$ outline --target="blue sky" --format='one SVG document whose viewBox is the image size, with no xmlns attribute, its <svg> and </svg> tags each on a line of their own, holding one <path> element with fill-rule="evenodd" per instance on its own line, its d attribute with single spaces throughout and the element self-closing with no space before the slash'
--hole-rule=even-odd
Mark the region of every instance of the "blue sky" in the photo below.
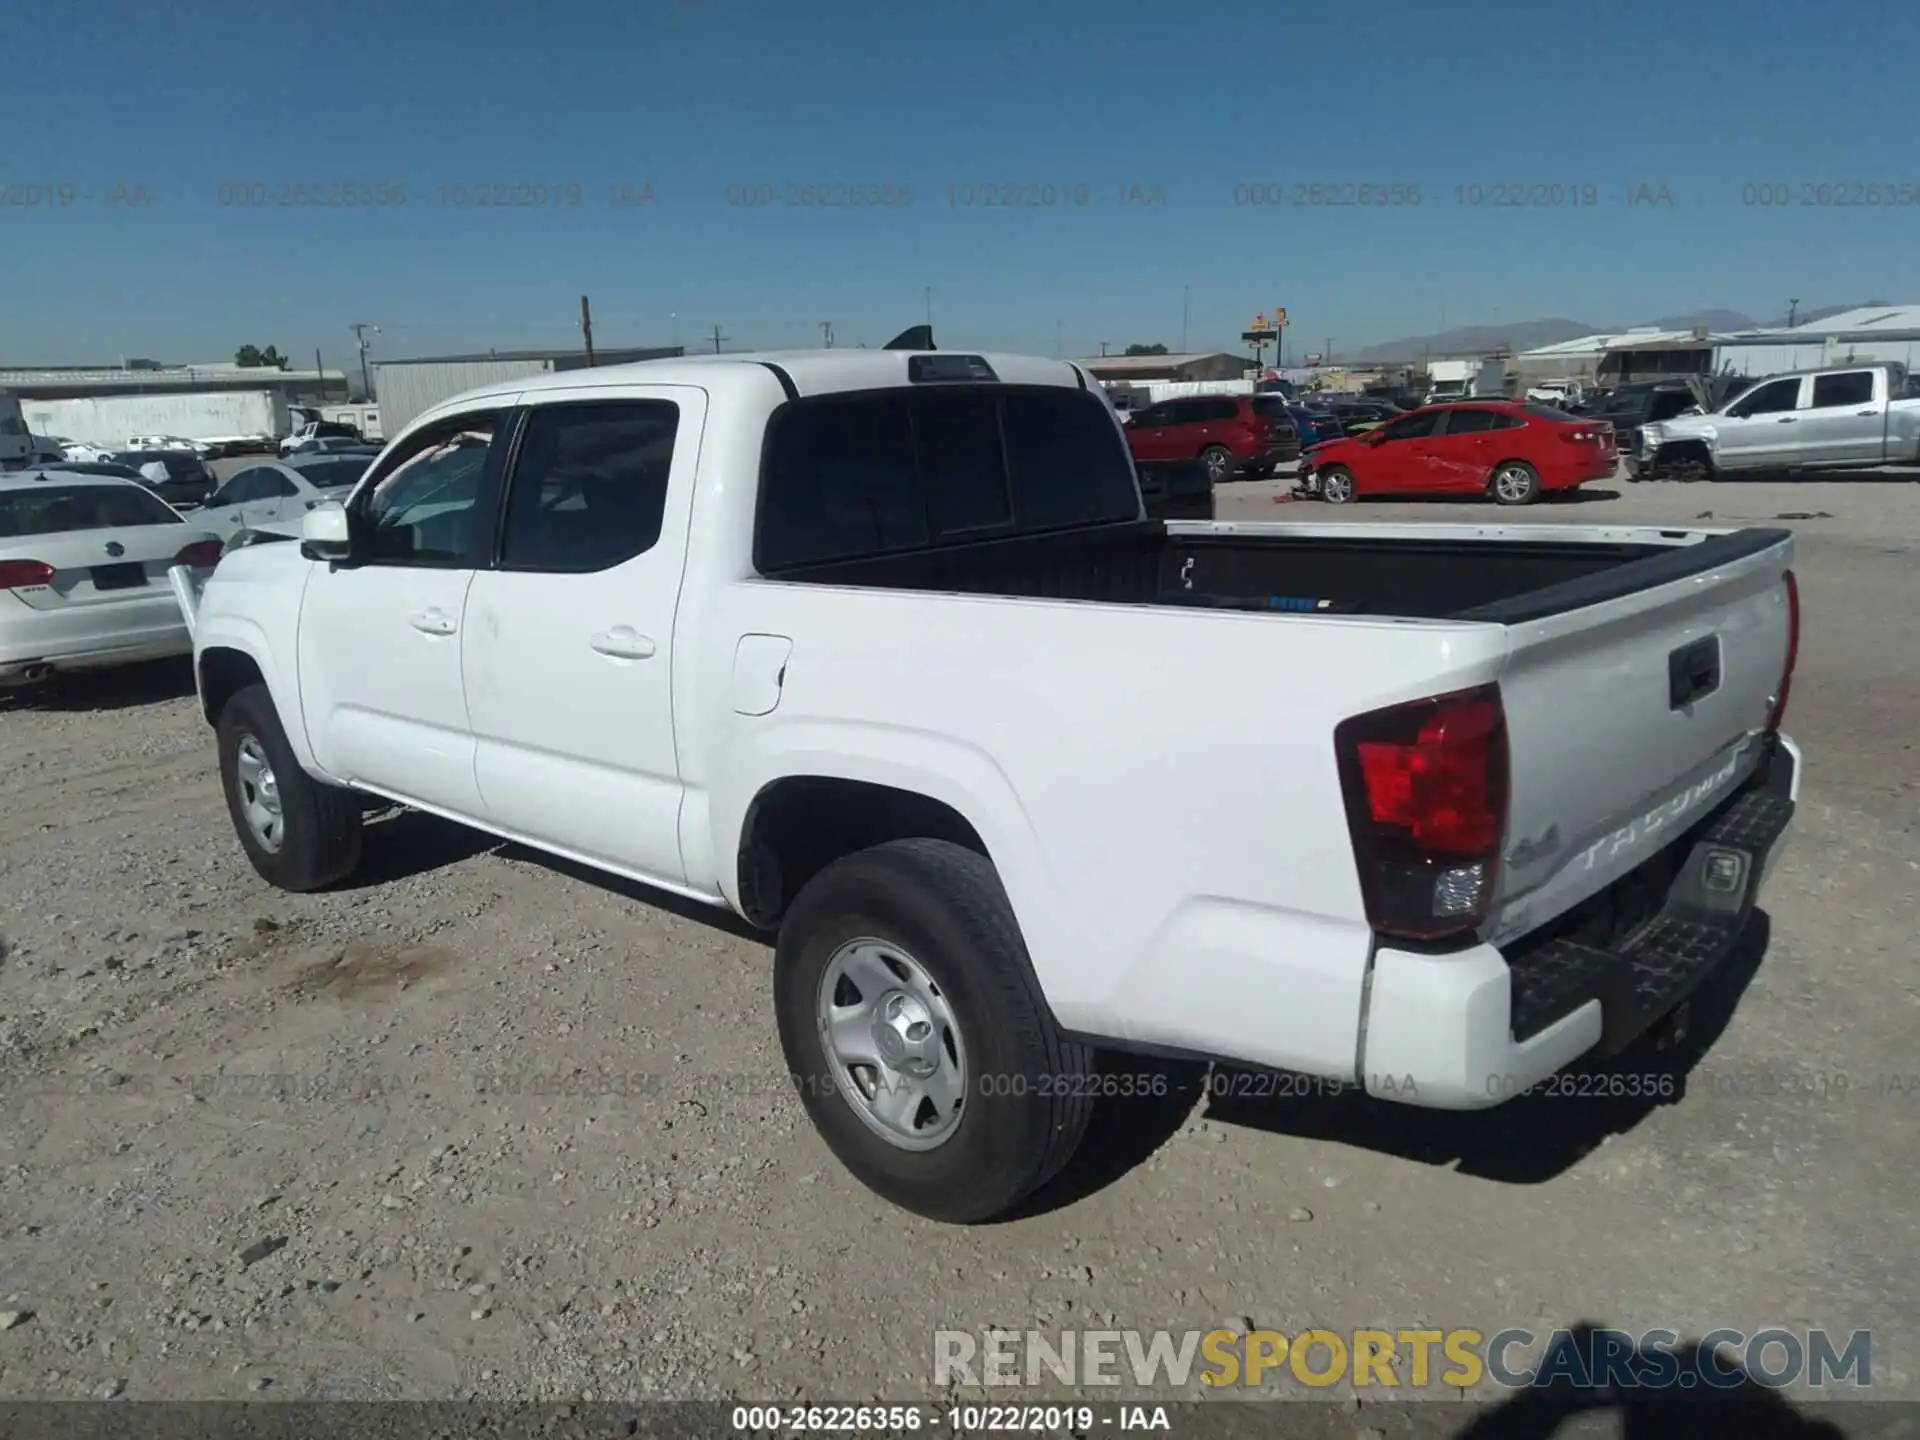
<svg viewBox="0 0 1920 1440">
<path fill-rule="evenodd" d="M 352 321 L 380 324 L 375 357 L 575 344 L 579 295 L 591 295 L 598 344 L 707 344 L 717 322 L 730 346 L 815 344 L 829 319 L 839 344 L 881 343 L 931 309 L 941 344 L 1079 354 L 1157 340 L 1193 349 L 1230 348 L 1254 312 L 1288 306 L 1293 351 L 1344 350 L 1400 335 L 1553 316 L 1621 324 L 1713 306 L 1769 317 L 1801 305 L 1920 300 L 1920 156 L 1907 110 L 1920 18 L 1910 7 L 1707 6 L 1382 3 L 1371 6 L 875 0 L 584 0 L 547 6 L 417 0 L 294 6 L 202 0 L 185 7 L 70 2 L 10 9 L 7 51 L 33 73 L 1 87 L 0 364 L 228 358 L 245 341 L 337 366 L 350 359 Z M 385 203 L 342 205 L 345 187 L 388 187 Z"/>
</svg>

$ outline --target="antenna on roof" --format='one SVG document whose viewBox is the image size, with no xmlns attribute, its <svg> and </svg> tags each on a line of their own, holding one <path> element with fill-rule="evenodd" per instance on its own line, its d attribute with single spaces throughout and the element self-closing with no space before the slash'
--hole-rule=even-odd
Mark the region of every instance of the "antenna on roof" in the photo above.
<svg viewBox="0 0 1920 1440">
<path fill-rule="evenodd" d="M 932 351 L 936 349 L 931 324 L 913 327 L 903 332 L 887 343 L 883 348 L 887 350 L 899 350 Z"/>
</svg>

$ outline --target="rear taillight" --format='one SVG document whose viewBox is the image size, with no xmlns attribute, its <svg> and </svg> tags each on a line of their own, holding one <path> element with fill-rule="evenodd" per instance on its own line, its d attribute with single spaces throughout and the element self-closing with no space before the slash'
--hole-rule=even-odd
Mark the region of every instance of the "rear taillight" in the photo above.
<svg viewBox="0 0 1920 1440">
<path fill-rule="evenodd" d="M 1381 935 L 1436 941 L 1473 930 L 1484 920 L 1494 892 L 1499 847 L 1506 820 L 1508 775 L 1506 723 L 1498 686 L 1490 685 L 1374 711 L 1342 722 L 1335 730 L 1335 745 L 1350 830 L 1370 925 Z"/>
<path fill-rule="evenodd" d="M 28 588 L 50 584 L 55 573 L 53 567 L 42 562 L 30 560 L 0 560 L 0 590 Z"/>
<path fill-rule="evenodd" d="M 174 563 L 195 568 L 210 568 L 216 566 L 222 552 L 222 542 L 213 540 L 191 543 L 176 554 Z"/>
<path fill-rule="evenodd" d="M 1788 637 L 1786 655 L 1781 678 L 1766 723 L 1766 729 L 1770 732 L 1780 729 L 1787 708 L 1791 684 L 1796 665 L 1801 623 L 1800 602 L 1795 574 L 1790 570 L 1785 573 L 1788 617 Z"/>
</svg>

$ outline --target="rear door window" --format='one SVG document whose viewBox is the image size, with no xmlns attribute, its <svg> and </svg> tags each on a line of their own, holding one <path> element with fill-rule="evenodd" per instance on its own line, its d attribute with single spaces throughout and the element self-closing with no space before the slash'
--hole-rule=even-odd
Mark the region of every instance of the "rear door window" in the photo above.
<svg viewBox="0 0 1920 1440">
<path fill-rule="evenodd" d="M 1814 376 L 1812 408 L 1836 408 L 1862 406 L 1872 403 L 1874 396 L 1874 372 L 1869 370 Z"/>
<path fill-rule="evenodd" d="M 1448 412 L 1445 433 L 1449 436 L 1491 432 L 1499 427 L 1497 423 L 1503 417 L 1494 411 L 1482 409 L 1468 409 Z"/>
</svg>

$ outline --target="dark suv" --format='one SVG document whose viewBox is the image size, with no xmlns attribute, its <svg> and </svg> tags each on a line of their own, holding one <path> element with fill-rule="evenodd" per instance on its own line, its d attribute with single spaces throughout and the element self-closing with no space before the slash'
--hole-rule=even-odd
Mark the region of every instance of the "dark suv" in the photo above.
<svg viewBox="0 0 1920 1440">
<path fill-rule="evenodd" d="M 127 467 L 140 476 L 141 483 L 175 507 L 200 505 L 217 487 L 217 479 L 201 458 L 192 451 L 164 450 L 120 452 L 111 457 L 112 463 Z M 146 475 L 142 468 L 156 462 L 165 468 L 167 478 L 163 480 Z"/>
<path fill-rule="evenodd" d="M 1269 474 L 1275 466 L 1297 458 L 1300 446 L 1294 425 L 1282 415 L 1269 413 L 1250 396 L 1216 395 L 1167 399 L 1136 414 L 1127 425 L 1128 445 L 1136 461 L 1201 460 L 1213 481 L 1243 476 L 1251 478 Z"/>
</svg>

